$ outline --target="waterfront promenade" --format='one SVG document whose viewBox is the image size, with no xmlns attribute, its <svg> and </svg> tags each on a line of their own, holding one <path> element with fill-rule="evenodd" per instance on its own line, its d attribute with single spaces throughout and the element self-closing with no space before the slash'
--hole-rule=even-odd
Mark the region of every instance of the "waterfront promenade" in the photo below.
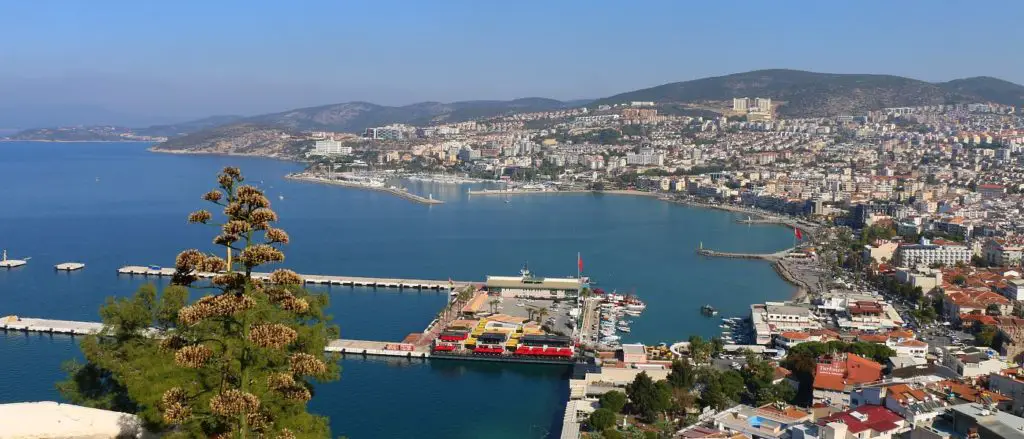
<svg viewBox="0 0 1024 439">
<path fill-rule="evenodd" d="M 290 174 L 285 176 L 286 179 L 316 183 L 335 185 L 345 187 L 383 192 L 398 196 L 405 199 L 419 203 L 428 205 L 443 204 L 445 201 L 434 199 L 431 195 L 424 197 L 409 192 L 405 190 L 391 187 L 381 186 L 373 186 L 366 184 L 342 180 L 331 179 L 307 174 Z"/>
<path fill-rule="evenodd" d="M 472 282 L 462 281 L 433 280 L 390 278 L 359 277 L 336 275 L 299 274 L 305 283 L 310 284 L 358 286 L 381 288 L 381 287 L 403 289 L 429 289 L 440 290 L 452 288 L 457 288 L 473 284 Z M 138 266 L 125 266 L 118 269 L 117 273 L 121 275 L 167 277 L 174 276 L 175 268 Z M 269 278 L 270 273 L 255 272 L 251 274 L 255 279 L 265 280 Z M 211 278 L 219 274 L 211 272 L 199 272 L 194 274 L 201 278 Z"/>
<path fill-rule="evenodd" d="M 475 190 L 469 189 L 468 194 L 472 196 L 475 195 L 485 196 L 494 195 L 557 195 L 580 194 L 595 194 L 626 195 L 652 197 L 660 197 L 659 193 L 631 190 L 531 190 L 517 190 L 491 189 Z"/>
</svg>

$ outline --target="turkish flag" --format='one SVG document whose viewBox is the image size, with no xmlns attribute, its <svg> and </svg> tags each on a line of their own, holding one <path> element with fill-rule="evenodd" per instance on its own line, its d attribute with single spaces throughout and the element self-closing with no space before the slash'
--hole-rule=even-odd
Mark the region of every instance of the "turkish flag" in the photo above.
<svg viewBox="0 0 1024 439">
<path fill-rule="evenodd" d="M 802 233 L 800 229 L 799 228 L 795 228 L 794 230 L 796 238 L 799 240 L 802 240 Z"/>
<path fill-rule="evenodd" d="M 578 253 L 578 271 L 581 272 L 583 271 L 583 262 L 581 256 L 582 255 Z"/>
</svg>

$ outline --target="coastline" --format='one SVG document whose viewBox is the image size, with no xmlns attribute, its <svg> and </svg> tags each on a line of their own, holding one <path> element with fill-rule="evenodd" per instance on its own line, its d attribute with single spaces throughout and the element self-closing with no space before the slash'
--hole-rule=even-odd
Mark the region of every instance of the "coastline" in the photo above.
<svg viewBox="0 0 1024 439">
<path fill-rule="evenodd" d="M 174 150 L 160 149 L 155 145 L 147 148 L 147 151 L 157 153 L 181 155 L 200 155 L 221 156 L 236 157 L 259 158 L 271 159 L 283 161 L 287 161 L 301 163 L 301 162 L 293 158 L 282 156 L 248 153 L 218 152 L 193 151 L 183 150 Z"/>
<path fill-rule="evenodd" d="M 427 198 L 398 189 L 387 187 L 374 187 L 337 180 L 330 180 L 317 177 L 304 176 L 293 174 L 285 175 L 286 179 L 339 186 L 358 189 L 370 190 L 388 193 L 411 201 L 427 205 L 443 204 L 444 201 L 431 198 Z"/>
<path fill-rule="evenodd" d="M 467 191 L 469 195 L 481 195 L 485 196 L 490 195 L 548 195 L 577 194 L 603 194 L 640 196 L 660 198 L 660 194 L 653 192 L 648 192 L 632 190 L 568 190 L 546 191 L 512 191 L 497 189 L 487 189 L 477 191 L 471 190 Z"/>
<path fill-rule="evenodd" d="M 801 301 L 809 297 L 811 287 L 801 280 L 792 273 L 787 265 L 785 260 L 780 260 L 772 263 L 772 268 L 782 279 L 796 288 L 791 299 L 797 301 Z"/>
<path fill-rule="evenodd" d="M 10 139 L 0 139 L 0 143 L 8 142 L 9 143 L 17 142 L 32 143 L 151 143 L 157 141 L 151 140 L 44 140 L 40 139 L 32 140 Z"/>
</svg>

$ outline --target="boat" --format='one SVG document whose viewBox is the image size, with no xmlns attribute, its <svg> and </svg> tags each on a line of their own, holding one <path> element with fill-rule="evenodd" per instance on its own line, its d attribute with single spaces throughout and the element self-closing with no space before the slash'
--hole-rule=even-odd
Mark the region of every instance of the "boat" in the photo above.
<svg viewBox="0 0 1024 439">
<path fill-rule="evenodd" d="M 286 198 L 282 195 L 279 195 L 279 200 L 283 200 Z"/>
<path fill-rule="evenodd" d="M 706 304 L 701 307 L 701 313 L 705 315 L 706 316 L 711 316 L 716 315 L 719 313 L 718 312 L 714 307 L 709 304 Z"/>
</svg>

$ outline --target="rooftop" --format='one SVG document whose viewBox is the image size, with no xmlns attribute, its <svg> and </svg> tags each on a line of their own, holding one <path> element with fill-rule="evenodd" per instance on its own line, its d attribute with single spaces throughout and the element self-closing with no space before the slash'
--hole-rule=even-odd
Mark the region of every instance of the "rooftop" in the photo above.
<svg viewBox="0 0 1024 439">
<path fill-rule="evenodd" d="M 822 425 L 832 422 L 840 422 L 846 424 L 850 433 L 856 434 L 869 429 L 876 432 L 889 432 L 898 428 L 900 423 L 904 421 L 899 415 L 884 407 L 871 405 L 864 405 L 856 409 L 844 412 L 840 412 L 819 420 L 819 424 Z"/>
</svg>

